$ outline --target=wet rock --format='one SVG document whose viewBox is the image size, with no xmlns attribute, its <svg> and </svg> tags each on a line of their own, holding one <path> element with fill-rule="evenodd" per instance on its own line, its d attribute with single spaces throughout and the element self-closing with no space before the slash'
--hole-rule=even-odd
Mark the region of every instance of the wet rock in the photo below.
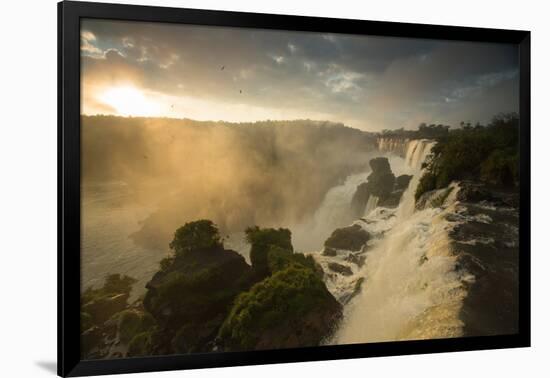
<svg viewBox="0 0 550 378">
<path fill-rule="evenodd" d="M 482 185 L 465 182 L 460 184 L 460 188 L 457 194 L 457 200 L 461 202 L 472 202 L 491 201 L 495 199 L 489 190 L 485 189 Z"/>
<path fill-rule="evenodd" d="M 379 207 L 384 203 L 393 207 L 398 205 L 401 195 L 403 192 L 403 187 L 407 186 L 411 176 L 403 175 L 400 179 L 398 183 L 391 169 L 388 159 L 384 157 L 378 157 L 371 159 L 369 163 L 372 170 L 371 174 L 367 177 L 367 181 L 358 185 L 351 202 L 351 207 L 354 215 L 358 217 L 362 216 L 370 196 L 375 196 L 379 198 Z"/>
<path fill-rule="evenodd" d="M 403 190 L 407 189 L 410 182 L 413 176 L 404 174 L 405 175 L 398 176 L 395 181 L 395 185 L 394 189 L 397 190 Z"/>
<path fill-rule="evenodd" d="M 329 247 L 325 247 L 322 253 L 325 256 L 330 256 L 332 257 L 337 255 L 337 251 L 334 249 Z"/>
<path fill-rule="evenodd" d="M 328 265 L 328 268 L 333 271 L 337 273 L 341 274 L 345 276 L 349 276 L 353 274 L 353 273 L 350 267 L 345 265 L 334 262 L 330 262 Z"/>
<path fill-rule="evenodd" d="M 366 258 L 366 256 L 357 254 L 355 253 L 351 253 L 346 257 L 346 261 L 350 262 L 357 265 L 358 267 L 362 267 L 364 265 Z"/>
<path fill-rule="evenodd" d="M 516 192 L 500 192 L 481 185 L 469 182 L 460 184 L 461 189 L 458 194 L 460 202 L 455 213 L 450 218 L 457 223 L 449 234 L 452 244 L 453 253 L 457 256 L 457 270 L 469 272 L 473 278 L 467 282 L 468 294 L 464 300 L 459 316 L 464 324 L 464 336 L 471 336 L 513 334 L 518 332 L 519 294 L 519 255 L 518 240 L 519 214 L 514 208 L 505 204 L 504 198 L 510 199 L 518 196 Z"/>
<path fill-rule="evenodd" d="M 346 304 L 348 303 L 356 296 L 361 292 L 363 283 L 365 279 L 363 278 L 365 277 L 361 277 L 356 280 L 354 284 L 353 289 L 351 292 L 346 294 L 340 298 L 341 303 Z"/>
<path fill-rule="evenodd" d="M 124 293 L 118 294 L 107 295 L 87 303 L 82 306 L 82 312 L 87 313 L 90 315 L 96 324 L 102 324 L 113 315 L 125 309 L 127 305 L 127 301 L 129 297 L 129 293 Z"/>
<path fill-rule="evenodd" d="M 370 239 L 370 235 L 359 225 L 356 224 L 354 225 L 338 229 L 335 230 L 328 239 L 324 242 L 325 248 L 342 249 L 352 251 L 357 251 L 361 250 L 365 243 Z"/>
<path fill-rule="evenodd" d="M 391 191 L 390 195 L 383 199 L 378 201 L 378 206 L 390 208 L 396 208 L 399 204 L 401 200 L 401 198 L 404 192 L 403 190 L 396 190 L 392 192 Z"/>
<path fill-rule="evenodd" d="M 101 328 L 96 326 L 88 329 L 81 334 L 81 345 L 82 349 L 81 351 L 83 356 L 88 355 L 92 350 L 97 348 L 101 345 L 103 340 Z"/>
<path fill-rule="evenodd" d="M 443 206 L 445 202 L 452 190 L 452 187 L 448 187 L 446 188 L 433 190 L 422 194 L 418 199 L 415 204 L 415 208 L 418 210 L 422 210 L 428 208 L 435 208 Z"/>
</svg>

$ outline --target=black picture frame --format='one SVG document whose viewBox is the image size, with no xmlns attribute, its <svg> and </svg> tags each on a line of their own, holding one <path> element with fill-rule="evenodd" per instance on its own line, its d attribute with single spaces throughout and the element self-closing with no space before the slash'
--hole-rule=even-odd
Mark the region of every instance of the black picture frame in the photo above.
<svg viewBox="0 0 550 378">
<path fill-rule="evenodd" d="M 75 376 L 158 371 L 168 370 L 340 359 L 522 347 L 530 347 L 530 105 L 530 32 L 524 31 L 339 19 L 190 9 L 63 1 L 58 4 L 58 375 L 63 376 Z M 519 48 L 520 80 L 520 248 L 519 283 L 520 293 L 519 334 L 509 335 L 343 345 L 324 346 L 287 350 L 279 350 L 159 356 L 105 360 L 80 360 L 80 353 L 80 173 L 80 22 L 81 18 L 158 22 L 318 32 L 485 42 L 517 44 Z"/>
</svg>

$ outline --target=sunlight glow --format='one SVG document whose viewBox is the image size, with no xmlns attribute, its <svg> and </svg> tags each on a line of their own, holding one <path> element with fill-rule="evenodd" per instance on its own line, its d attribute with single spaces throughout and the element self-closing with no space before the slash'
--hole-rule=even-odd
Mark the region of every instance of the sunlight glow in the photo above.
<svg viewBox="0 0 550 378">
<path fill-rule="evenodd" d="M 152 96 L 148 96 L 143 92 L 131 86 L 125 86 L 123 87 L 114 87 L 107 89 L 104 93 L 99 96 L 99 100 L 105 104 L 110 106 L 115 109 L 118 115 L 127 116 L 159 116 L 163 111 L 164 106 L 157 102 Z"/>
</svg>

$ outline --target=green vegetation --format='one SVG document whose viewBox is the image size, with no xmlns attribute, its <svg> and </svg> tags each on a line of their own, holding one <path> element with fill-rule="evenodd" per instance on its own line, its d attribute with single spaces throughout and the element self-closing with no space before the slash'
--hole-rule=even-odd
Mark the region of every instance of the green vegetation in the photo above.
<svg viewBox="0 0 550 378">
<path fill-rule="evenodd" d="M 394 130 L 389 130 L 387 129 L 383 130 L 380 136 L 384 138 L 417 139 L 437 139 L 446 137 L 449 133 L 450 126 L 439 124 L 432 124 L 428 125 L 424 123 L 419 125 L 418 130 L 404 130 L 403 128 Z"/>
<path fill-rule="evenodd" d="M 304 331 L 300 325 L 312 314 L 321 317 L 321 313 L 335 301 L 327 290 L 322 280 L 317 276 L 313 270 L 299 265 L 292 264 L 285 269 L 279 270 L 270 277 L 253 286 L 251 290 L 240 295 L 237 299 L 228 317 L 220 330 L 220 336 L 224 341 L 225 346 L 233 350 L 251 350 L 264 347 L 284 347 L 288 341 L 288 332 Z M 307 336 L 308 340 L 303 345 L 316 345 L 326 333 L 326 328 L 321 334 L 314 332 Z"/>
<path fill-rule="evenodd" d="M 437 139 L 438 143 L 433 147 L 432 152 L 425 164 L 426 171 L 420 181 L 415 194 L 417 200 L 425 192 L 446 187 L 454 180 L 479 180 L 495 186 L 511 187 L 518 184 L 519 178 L 519 171 L 518 167 L 519 159 L 519 117 L 514 113 L 497 115 L 487 126 L 465 124 L 459 129 L 449 131 L 448 135 Z"/>
<path fill-rule="evenodd" d="M 115 315 L 118 319 L 118 328 L 119 332 L 120 340 L 125 343 L 129 342 L 136 334 L 147 331 L 155 325 L 155 320 L 150 314 L 133 310 L 125 310 Z"/>
<path fill-rule="evenodd" d="M 80 329 L 81 333 L 90 328 L 93 326 L 93 320 L 90 314 L 83 312 L 81 312 L 80 319 Z"/>
<path fill-rule="evenodd" d="M 137 281 L 133 278 L 125 275 L 115 274 L 111 274 L 106 277 L 103 287 L 96 289 L 89 287 L 85 290 L 81 297 L 81 303 L 84 304 L 100 299 L 107 296 L 111 296 L 117 294 L 129 294 L 132 288 L 132 285 Z"/>
<path fill-rule="evenodd" d="M 169 245 L 172 250 L 174 250 L 176 256 L 194 250 L 200 250 L 223 247 L 218 229 L 211 220 L 199 220 L 193 222 L 187 223 L 183 226 L 177 229 L 175 233 L 174 238 Z"/>
<path fill-rule="evenodd" d="M 240 281 L 224 284 L 219 278 L 225 274 L 223 266 L 216 267 L 201 269 L 194 273 L 184 274 L 177 272 L 173 272 L 163 280 L 151 298 L 149 305 L 150 310 L 166 323 L 171 326 L 184 324 L 186 322 L 196 322 L 202 320 L 205 312 L 221 310 L 229 306 L 234 297 L 241 291 Z M 172 308 L 171 316 L 162 316 L 162 311 L 167 308 Z"/>
<path fill-rule="evenodd" d="M 207 219 L 187 223 L 177 230 L 170 245 L 174 253 L 161 261 L 159 270 L 147 284 L 147 292 L 142 302 L 126 303 L 134 280 L 128 276 L 112 275 L 106 278 L 104 287 L 97 289 L 87 289 L 85 297 L 89 302 L 82 306 L 81 318 L 83 358 L 99 358 L 116 355 L 131 357 L 158 354 L 185 353 L 199 353 L 211 351 L 216 346 L 224 350 L 276 348 L 317 345 L 330 333 L 343 312 L 341 306 L 328 291 L 322 279 L 323 271 L 311 256 L 293 252 L 290 230 L 250 227 L 245 232 L 253 250 L 252 267 L 236 251 L 225 250 L 216 225 Z"/>
<path fill-rule="evenodd" d="M 131 340 L 128 345 L 128 354 L 127 352 L 128 357 L 145 356 L 150 355 L 151 347 L 152 342 L 151 341 L 152 337 L 150 332 L 143 332 L 134 336 Z"/>
<path fill-rule="evenodd" d="M 319 265 L 315 263 L 313 257 L 294 252 L 291 242 L 291 232 L 286 229 L 263 229 L 254 227 L 246 229 L 247 239 L 252 245 L 255 256 L 252 260 L 253 265 L 265 272 L 266 278 L 256 284 L 248 291 L 240 294 L 235 301 L 219 332 L 219 336 L 225 350 L 263 349 L 311 345 L 318 345 L 321 339 L 331 331 L 331 327 L 341 314 L 341 307 L 328 291 L 322 279 L 323 273 Z"/>
<path fill-rule="evenodd" d="M 291 252 L 293 251 L 293 247 L 291 243 L 291 234 L 290 230 L 281 228 L 277 229 L 268 228 L 266 229 L 261 229 L 256 226 L 254 227 L 250 227 L 245 230 L 246 238 L 247 242 L 251 244 L 250 257 L 252 266 L 256 272 L 267 275 L 269 271 L 267 254 L 271 246 L 276 246 Z"/>
<path fill-rule="evenodd" d="M 171 256 L 164 258 L 160 261 L 159 265 L 162 272 L 163 271 L 168 270 L 172 265 L 174 261 L 174 256 Z"/>
<path fill-rule="evenodd" d="M 290 250 L 287 250 L 277 246 L 271 245 L 267 255 L 268 264 L 270 273 L 273 274 L 292 266 L 297 267 L 307 268 L 317 272 L 321 269 L 312 256 L 306 256 L 300 253 L 294 253 Z"/>
<path fill-rule="evenodd" d="M 162 351 L 182 353 L 203 352 L 209 350 L 209 346 L 230 309 L 234 299 L 242 292 L 250 288 L 254 284 L 252 270 L 243 257 L 236 252 L 224 249 L 223 243 L 216 225 L 209 220 L 201 220 L 187 223 L 176 231 L 170 246 L 175 254 L 160 261 L 160 270 L 147 285 L 148 289 L 143 302 L 144 308 L 153 315 L 159 327 L 159 338 L 154 338 L 153 343 Z"/>
</svg>

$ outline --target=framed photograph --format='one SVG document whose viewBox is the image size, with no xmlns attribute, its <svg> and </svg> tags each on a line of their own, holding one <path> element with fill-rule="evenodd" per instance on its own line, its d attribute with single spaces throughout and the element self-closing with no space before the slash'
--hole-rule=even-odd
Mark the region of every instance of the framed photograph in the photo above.
<svg viewBox="0 0 550 378">
<path fill-rule="evenodd" d="M 63 1 L 58 4 L 59 132 L 58 201 L 59 274 L 58 375 L 74 376 L 519 347 L 530 346 L 530 32 L 505 30 Z"/>
</svg>

